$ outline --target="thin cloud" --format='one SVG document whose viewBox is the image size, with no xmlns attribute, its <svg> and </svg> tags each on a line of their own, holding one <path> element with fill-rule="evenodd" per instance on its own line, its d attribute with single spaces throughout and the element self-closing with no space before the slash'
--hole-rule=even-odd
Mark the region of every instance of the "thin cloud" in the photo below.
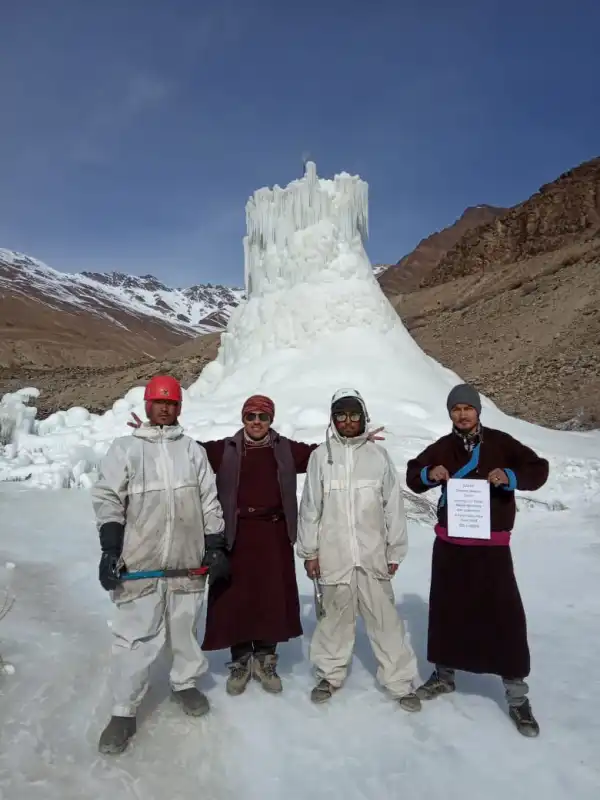
<svg viewBox="0 0 600 800">
<path fill-rule="evenodd" d="M 143 115 L 159 109 L 176 92 L 177 82 L 168 79 L 163 75 L 122 64 L 119 76 L 111 81 L 113 87 L 112 96 L 107 100 L 98 102 L 84 123 L 71 150 L 72 159 L 81 163 L 100 163 L 109 159 L 111 150 L 122 135 Z M 220 4 L 203 10 L 180 24 L 169 43 L 169 48 L 174 55 L 172 61 L 180 78 L 187 72 L 197 68 L 208 55 L 236 45 L 243 34 L 246 21 L 246 11 L 238 6 L 236 0 L 221 0 Z"/>
<path fill-rule="evenodd" d="M 104 161 L 109 157 L 110 151 L 120 137 L 136 122 L 139 117 L 160 107 L 169 97 L 173 90 L 173 85 L 161 77 L 147 72 L 135 71 L 126 75 L 115 90 L 114 95 L 111 99 L 96 105 L 78 133 L 77 139 L 72 147 L 71 155 L 74 160 L 79 162 L 96 163 Z"/>
</svg>

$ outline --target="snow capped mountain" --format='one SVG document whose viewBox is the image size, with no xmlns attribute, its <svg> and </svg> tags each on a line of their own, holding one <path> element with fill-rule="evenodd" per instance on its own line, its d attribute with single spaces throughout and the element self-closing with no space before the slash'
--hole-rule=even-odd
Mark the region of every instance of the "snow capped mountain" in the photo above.
<svg viewBox="0 0 600 800">
<path fill-rule="evenodd" d="M 185 289 L 168 287 L 153 276 L 147 275 L 138 277 L 116 272 L 106 274 L 87 272 L 70 274 L 59 272 L 33 257 L 0 248 L 0 290 L 32 298 L 48 306 L 61 309 L 69 307 L 108 319 L 121 327 L 128 327 L 124 314 L 139 318 L 147 316 L 189 335 L 218 331 L 225 327 L 232 311 L 244 297 L 243 290 L 210 284 L 193 286 Z"/>
<path fill-rule="evenodd" d="M 373 273 L 375 277 L 378 277 L 386 271 L 390 266 L 391 265 L 385 264 L 374 264 L 372 270 L 373 268 Z"/>
</svg>

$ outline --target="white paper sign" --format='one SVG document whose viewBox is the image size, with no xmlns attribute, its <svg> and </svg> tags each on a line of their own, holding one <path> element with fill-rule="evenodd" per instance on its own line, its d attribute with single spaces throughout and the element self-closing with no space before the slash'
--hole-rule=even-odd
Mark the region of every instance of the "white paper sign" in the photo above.
<svg viewBox="0 0 600 800">
<path fill-rule="evenodd" d="M 448 515 L 448 535 L 457 538 L 491 539 L 490 498 L 490 486 L 486 480 L 462 479 L 449 479 L 447 491 Z"/>
</svg>

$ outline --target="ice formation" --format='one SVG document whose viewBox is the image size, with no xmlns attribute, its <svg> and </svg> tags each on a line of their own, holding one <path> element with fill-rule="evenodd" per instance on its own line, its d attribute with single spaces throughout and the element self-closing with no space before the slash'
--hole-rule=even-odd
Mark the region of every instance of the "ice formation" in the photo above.
<svg viewBox="0 0 600 800">
<path fill-rule="evenodd" d="M 240 425 L 240 409 L 246 396 L 257 391 L 269 394 L 276 403 L 276 428 L 283 434 L 307 441 L 323 440 L 331 395 L 339 386 L 354 386 L 365 396 L 373 425 L 385 425 L 386 445 L 402 474 L 407 459 L 450 427 L 445 405 L 448 390 L 461 379 L 426 355 L 414 341 L 381 290 L 365 250 L 368 227 L 368 186 L 361 178 L 343 173 L 331 179 L 318 178 L 314 163 L 308 161 L 304 176 L 284 187 L 264 188 L 255 192 L 246 205 L 247 234 L 244 240 L 245 275 L 247 299 L 233 312 L 216 358 L 185 393 L 181 421 L 187 432 L 202 441 L 232 434 Z M 0 424 L 6 444 L 0 450 L 0 481 L 25 481 L 27 485 L 89 488 L 95 478 L 99 460 L 115 437 L 130 433 L 127 423 L 131 410 L 144 417 L 142 387 L 134 387 L 107 412 L 99 417 L 80 408 L 67 409 L 39 422 L 26 401 L 37 393 L 28 389 L 4 397 L 0 404 Z M 484 397 L 484 423 L 512 433 L 550 457 L 554 473 L 549 485 L 526 502 L 541 502 L 558 509 L 575 485 L 580 501 L 597 496 L 600 485 L 600 434 L 548 431 L 504 415 Z M 422 514 L 430 513 L 429 501 L 422 501 Z M 416 508 L 421 500 L 411 499 Z"/>
<path fill-rule="evenodd" d="M 342 173 L 331 180 L 318 178 L 314 162 L 307 162 L 304 176 L 285 187 L 263 188 L 254 193 L 246 207 L 247 234 L 244 240 L 245 272 L 247 300 L 233 312 L 216 360 L 206 368 L 190 392 L 194 398 L 209 394 L 227 378 L 241 375 L 239 370 L 248 370 L 244 382 L 274 384 L 292 362 L 306 352 L 320 373 L 316 383 L 322 385 L 323 359 L 335 362 L 328 365 L 333 379 L 323 387 L 325 394 L 336 388 L 335 374 L 344 375 L 337 381 L 369 381 L 364 372 L 374 373 L 373 360 L 379 361 L 384 372 L 398 368 L 404 373 L 416 368 L 431 390 L 450 387 L 457 379 L 426 356 L 407 332 L 379 286 L 364 247 L 368 232 L 368 185 L 358 177 Z M 411 396 L 405 410 L 422 418 L 425 396 L 415 397 L 412 389 L 402 393 Z M 293 368 L 289 373 L 293 383 L 306 386 L 308 375 Z M 282 367 L 274 369 L 273 360 Z"/>
</svg>

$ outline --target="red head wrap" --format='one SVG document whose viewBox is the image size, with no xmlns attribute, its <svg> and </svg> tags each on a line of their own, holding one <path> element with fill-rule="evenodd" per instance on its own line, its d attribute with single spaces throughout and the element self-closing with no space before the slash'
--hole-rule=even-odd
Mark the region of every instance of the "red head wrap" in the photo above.
<svg viewBox="0 0 600 800">
<path fill-rule="evenodd" d="M 273 401 L 268 397 L 261 395 L 255 395 L 248 398 L 245 402 L 242 409 L 242 417 L 243 419 L 248 412 L 268 413 L 273 421 L 275 414 L 275 407 Z"/>
</svg>

